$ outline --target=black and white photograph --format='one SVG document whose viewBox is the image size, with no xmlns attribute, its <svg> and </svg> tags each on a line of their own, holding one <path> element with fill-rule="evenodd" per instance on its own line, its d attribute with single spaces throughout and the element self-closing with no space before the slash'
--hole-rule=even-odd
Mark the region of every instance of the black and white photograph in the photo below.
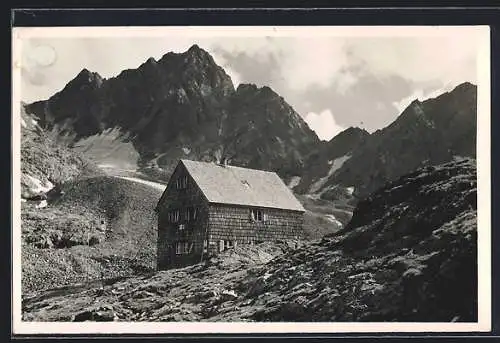
<svg viewBox="0 0 500 343">
<path fill-rule="evenodd" d="M 14 328 L 26 333 L 247 332 L 348 332 L 489 331 L 491 318 L 490 220 L 490 34 L 488 26 L 429 26 L 177 27 L 54 27 L 13 29 L 13 219 Z"/>
</svg>

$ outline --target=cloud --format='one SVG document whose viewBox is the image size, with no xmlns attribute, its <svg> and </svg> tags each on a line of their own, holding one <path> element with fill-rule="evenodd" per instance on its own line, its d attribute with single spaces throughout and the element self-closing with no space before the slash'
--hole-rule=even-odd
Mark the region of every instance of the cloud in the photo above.
<svg viewBox="0 0 500 343">
<path fill-rule="evenodd" d="M 347 56 L 345 53 L 345 39 L 304 38 L 292 40 L 292 44 L 288 45 L 286 50 L 284 63 L 282 71 L 287 74 L 287 82 L 289 87 L 293 89 L 304 89 L 310 85 L 327 86 L 331 84 L 335 78 L 343 79 L 345 75 L 339 74 L 339 71 L 348 64 Z"/>
<path fill-rule="evenodd" d="M 336 114 L 336 119 L 340 126 L 361 126 L 370 132 L 383 127 L 394 120 L 402 108 L 416 98 L 444 91 L 466 81 L 475 82 L 477 45 L 473 29 L 460 31 L 401 37 L 283 37 L 242 39 L 237 41 L 219 41 L 211 47 L 218 51 L 225 64 L 241 75 L 242 82 L 250 82 L 261 86 L 268 85 L 276 91 L 302 115 L 310 112 L 319 113 L 326 109 Z"/>
<path fill-rule="evenodd" d="M 410 37 L 360 38 L 352 40 L 347 44 L 347 49 L 352 57 L 351 61 L 356 60 L 364 64 L 364 68 L 378 76 L 382 76 L 391 74 L 399 76 L 417 83 L 438 80 L 443 83 L 448 83 L 456 85 L 465 81 L 469 81 L 473 83 L 477 82 L 476 57 L 478 49 L 477 42 L 477 36 L 473 30 L 464 30 L 455 34 L 437 34 L 433 36 Z"/>
<path fill-rule="evenodd" d="M 212 48 L 221 52 L 221 56 L 239 73 L 245 74 L 245 70 L 251 68 L 252 62 L 265 70 L 249 76 L 248 82 L 258 83 L 268 77 L 268 83 L 279 78 L 285 80 L 286 85 L 291 91 L 303 90 L 309 87 L 329 87 L 334 84 L 339 92 L 344 93 L 358 82 L 363 74 L 370 73 L 378 77 L 394 75 L 416 82 L 435 80 L 457 84 L 465 81 L 476 82 L 476 62 L 477 44 L 475 30 L 462 30 L 458 32 L 448 31 L 431 35 L 400 37 L 277 37 L 270 38 L 256 37 L 235 40 L 221 40 L 213 44 Z M 269 63 L 272 58 L 277 62 Z"/>
<path fill-rule="evenodd" d="M 225 68 L 225 72 L 229 75 L 235 88 L 237 88 L 239 84 L 243 83 L 242 82 L 241 79 L 242 79 L 240 75 L 231 68 Z"/>
<path fill-rule="evenodd" d="M 400 77 L 395 76 L 387 77 L 378 77 L 369 73 L 358 76 L 358 82 L 350 86 L 348 90 L 340 92 L 337 85 L 332 85 L 328 88 L 322 87 L 311 87 L 290 98 L 298 102 L 297 111 L 304 113 L 313 112 L 318 113 L 326 109 L 330 109 L 332 113 L 335 113 L 335 119 L 337 124 L 343 127 L 348 127 L 352 126 L 362 128 L 372 132 L 387 125 L 394 120 L 399 113 L 392 104 L 411 94 L 415 84 Z M 353 73 L 358 73 L 355 71 L 349 71 Z"/>
<path fill-rule="evenodd" d="M 394 35 L 385 37 L 370 37 L 370 31 L 364 36 L 350 37 L 329 35 L 268 37 L 261 35 L 240 37 L 232 36 L 187 36 L 172 34 L 146 38 L 142 37 L 50 38 L 25 40 L 26 45 L 46 45 L 55 50 L 55 63 L 47 65 L 51 58 L 51 49 L 46 49 L 39 52 L 23 48 L 22 99 L 27 102 L 44 99 L 58 91 L 84 67 L 107 78 L 115 76 L 125 69 L 136 68 L 150 57 L 158 59 L 168 52 L 184 52 L 194 43 L 208 51 L 231 78 L 236 87 L 241 83 L 254 83 L 260 86 L 269 86 L 284 98 L 296 111 L 304 116 L 309 113 L 321 113 L 327 110 L 335 114 L 336 123 L 342 127 L 361 126 L 370 131 L 383 127 L 395 119 L 401 108 L 417 97 L 427 96 L 430 92 L 455 86 L 464 81 L 477 82 L 476 69 L 477 42 L 473 28 L 450 29 L 421 35 L 396 37 L 401 28 L 396 28 Z M 33 60 L 41 59 L 37 65 Z"/>
<path fill-rule="evenodd" d="M 278 56 L 280 52 L 274 51 L 274 52 L 262 50 L 248 51 L 229 50 L 217 44 L 215 44 L 208 49 L 210 53 L 214 56 L 214 60 L 227 71 L 238 74 L 240 82 L 255 84 L 260 87 L 265 86 L 270 86 L 280 94 L 284 89 L 281 74 L 281 64 Z"/>
<path fill-rule="evenodd" d="M 417 89 L 412 93 L 408 96 L 398 101 L 391 103 L 398 111 L 398 113 L 402 113 L 414 100 L 424 101 L 428 99 L 437 97 L 443 93 L 451 91 L 456 85 L 449 83 L 442 87 L 431 89 Z"/>
<path fill-rule="evenodd" d="M 343 39 L 331 39 L 308 37 L 297 38 L 293 37 L 253 37 L 236 40 L 222 40 L 212 45 L 210 49 L 218 54 L 225 60 L 223 63 L 231 66 L 243 75 L 247 76 L 246 82 L 264 85 L 283 82 L 292 90 L 302 90 L 312 85 L 327 86 L 331 84 L 335 78 L 342 79 L 345 75 L 336 75 L 347 62 L 347 57 L 343 51 L 345 43 Z M 274 84 L 272 88 L 277 88 Z"/>
<path fill-rule="evenodd" d="M 333 115 L 329 109 L 325 109 L 319 113 L 310 112 L 306 114 L 304 118 L 307 123 L 312 130 L 314 130 L 320 139 L 328 141 L 339 133 L 345 130 L 345 128 L 337 124 Z"/>
</svg>

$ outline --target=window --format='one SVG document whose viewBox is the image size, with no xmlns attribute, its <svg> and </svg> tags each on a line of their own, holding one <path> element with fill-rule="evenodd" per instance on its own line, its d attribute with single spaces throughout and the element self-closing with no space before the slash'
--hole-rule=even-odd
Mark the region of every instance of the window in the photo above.
<svg viewBox="0 0 500 343">
<path fill-rule="evenodd" d="M 250 212 L 250 217 L 252 221 L 256 221 L 259 222 L 264 221 L 267 219 L 267 215 L 263 213 L 263 211 L 259 209 L 251 209 Z"/>
<path fill-rule="evenodd" d="M 178 222 L 180 218 L 180 211 L 178 210 L 173 210 L 168 213 L 168 218 L 169 222 L 174 223 Z"/>
<path fill-rule="evenodd" d="M 179 177 L 176 181 L 176 188 L 179 189 L 186 189 L 188 185 L 188 177 L 186 176 L 181 176 L 183 177 Z"/>
<path fill-rule="evenodd" d="M 206 253 L 208 252 L 208 242 L 209 241 L 205 240 L 203 242 L 203 252 Z"/>
<path fill-rule="evenodd" d="M 187 254 L 191 253 L 193 247 L 193 243 L 191 242 L 177 242 L 176 245 L 176 254 L 178 255 Z"/>
<path fill-rule="evenodd" d="M 193 207 L 188 207 L 190 208 L 186 208 L 184 214 L 184 220 L 187 221 L 196 220 L 197 213 L 197 209 Z"/>
<path fill-rule="evenodd" d="M 224 250 L 226 250 L 234 247 L 234 242 L 229 240 L 225 240 L 224 243 Z"/>
<path fill-rule="evenodd" d="M 234 248 L 236 245 L 236 241 L 224 240 L 220 240 L 219 243 L 219 252 L 221 252 L 231 248 Z"/>
<path fill-rule="evenodd" d="M 176 254 L 178 255 L 182 254 L 182 244 L 180 243 L 176 243 Z"/>
</svg>

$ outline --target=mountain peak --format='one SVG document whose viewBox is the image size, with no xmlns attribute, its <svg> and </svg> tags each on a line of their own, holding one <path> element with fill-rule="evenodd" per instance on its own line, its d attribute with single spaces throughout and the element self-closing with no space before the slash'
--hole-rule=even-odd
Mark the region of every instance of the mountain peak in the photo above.
<svg viewBox="0 0 500 343">
<path fill-rule="evenodd" d="M 253 90 L 257 90 L 258 88 L 255 84 L 249 83 L 240 83 L 237 88 L 237 91 L 244 91 Z"/>
<path fill-rule="evenodd" d="M 343 131 L 344 132 L 350 134 L 360 134 L 364 135 L 369 134 L 368 131 L 362 128 L 352 126 Z"/>
<path fill-rule="evenodd" d="M 67 86 L 74 87 L 78 87 L 78 88 L 84 85 L 90 85 L 94 87 L 100 87 L 103 81 L 103 78 L 96 72 L 92 72 L 86 68 L 83 68 L 77 75 L 74 79 L 69 82 Z"/>
<path fill-rule="evenodd" d="M 86 68 L 84 68 L 77 74 L 76 79 L 83 79 L 81 80 L 88 79 L 89 81 L 92 80 L 94 78 L 94 74 L 98 74 L 92 72 Z"/>
<path fill-rule="evenodd" d="M 476 90 L 477 86 L 473 84 L 470 82 L 466 81 L 456 86 L 452 91 L 452 92 L 459 91 L 469 91 Z"/>
<path fill-rule="evenodd" d="M 187 52 L 192 53 L 196 53 L 204 51 L 204 50 L 200 48 L 197 44 L 193 44 L 187 51 Z"/>
<path fill-rule="evenodd" d="M 327 146 L 331 147 L 334 146 L 339 145 L 343 148 L 347 147 L 351 150 L 358 144 L 365 139 L 370 135 L 367 131 L 358 127 L 349 127 L 338 134 L 328 141 Z"/>
<path fill-rule="evenodd" d="M 257 92 L 262 94 L 265 95 L 275 96 L 279 96 L 273 89 L 267 86 L 258 87 L 256 84 L 250 83 L 240 83 L 237 88 L 236 92 Z"/>
<path fill-rule="evenodd" d="M 183 54 L 193 58 L 207 58 L 212 56 L 205 50 L 201 48 L 196 44 L 193 44 L 187 51 L 183 53 Z"/>
</svg>

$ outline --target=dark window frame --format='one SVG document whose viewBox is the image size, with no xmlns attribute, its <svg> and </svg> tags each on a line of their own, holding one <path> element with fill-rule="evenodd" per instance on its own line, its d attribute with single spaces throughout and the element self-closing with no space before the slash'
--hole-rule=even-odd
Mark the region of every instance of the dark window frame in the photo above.
<svg viewBox="0 0 500 343">
<path fill-rule="evenodd" d="M 250 210 L 250 217 L 253 222 L 265 222 L 267 217 L 267 216 L 263 209 L 253 208 L 251 209 Z"/>
<path fill-rule="evenodd" d="M 177 178 L 175 182 L 176 188 L 178 190 L 183 190 L 187 189 L 189 184 L 189 180 L 188 176 L 181 176 Z"/>
<path fill-rule="evenodd" d="M 192 253 L 194 246 L 194 242 L 190 241 L 178 241 L 176 242 L 175 243 L 175 251 L 176 255 L 187 255 Z"/>
</svg>

